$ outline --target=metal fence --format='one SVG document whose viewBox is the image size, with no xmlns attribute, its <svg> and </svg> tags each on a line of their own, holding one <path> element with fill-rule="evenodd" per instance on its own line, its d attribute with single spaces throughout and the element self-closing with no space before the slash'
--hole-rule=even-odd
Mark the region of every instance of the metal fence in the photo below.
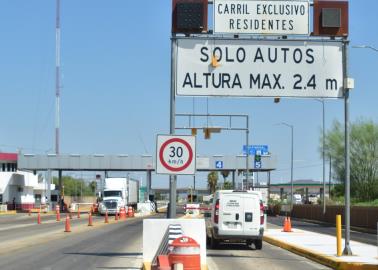
<svg viewBox="0 0 378 270">
<path fill-rule="evenodd" d="M 336 215 L 342 215 L 342 221 L 344 225 L 344 206 L 338 206 L 334 205 L 330 206 L 327 206 L 325 215 L 323 215 L 323 209 L 321 205 L 293 205 L 292 217 L 300 218 L 324 222 L 332 224 L 335 224 Z M 352 206 L 350 212 L 351 210 L 351 226 L 374 230 L 375 232 L 377 229 L 378 211 L 378 207 Z"/>
</svg>

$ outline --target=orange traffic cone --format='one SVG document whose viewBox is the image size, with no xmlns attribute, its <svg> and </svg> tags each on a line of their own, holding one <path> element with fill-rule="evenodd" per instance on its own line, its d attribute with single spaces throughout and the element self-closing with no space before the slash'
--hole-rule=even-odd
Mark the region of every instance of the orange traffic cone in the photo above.
<svg viewBox="0 0 378 270">
<path fill-rule="evenodd" d="M 121 207 L 120 210 L 120 220 L 126 220 L 126 211 L 125 207 Z"/>
<path fill-rule="evenodd" d="M 116 211 L 115 216 L 115 221 L 118 221 L 119 219 L 118 215 L 118 211 Z"/>
<path fill-rule="evenodd" d="M 281 231 L 286 232 L 287 230 L 287 217 L 284 218 L 283 230 Z"/>
<path fill-rule="evenodd" d="M 70 219 L 68 215 L 66 215 L 65 228 L 65 232 L 71 232 Z"/>
<path fill-rule="evenodd" d="M 289 232 L 292 232 L 291 220 L 289 216 L 288 218 L 288 228 Z"/>
<path fill-rule="evenodd" d="M 60 221 L 60 212 L 58 209 L 56 212 L 56 221 Z"/>
<path fill-rule="evenodd" d="M 38 212 L 37 220 L 37 224 L 41 224 L 41 219 L 40 212 Z"/>
<path fill-rule="evenodd" d="M 88 222 L 88 226 L 93 226 L 92 214 L 93 213 L 89 212 Z"/>
<path fill-rule="evenodd" d="M 128 208 L 128 211 L 127 216 L 130 217 L 134 217 L 133 209 L 130 205 Z"/>
<path fill-rule="evenodd" d="M 284 224 L 283 232 L 291 232 L 291 224 L 289 228 L 289 218 L 287 217 L 285 217 Z"/>
<path fill-rule="evenodd" d="M 77 218 L 80 218 L 80 207 L 78 206 Z"/>
<path fill-rule="evenodd" d="M 106 209 L 105 218 L 105 223 L 109 223 L 108 218 L 108 212 Z"/>
</svg>

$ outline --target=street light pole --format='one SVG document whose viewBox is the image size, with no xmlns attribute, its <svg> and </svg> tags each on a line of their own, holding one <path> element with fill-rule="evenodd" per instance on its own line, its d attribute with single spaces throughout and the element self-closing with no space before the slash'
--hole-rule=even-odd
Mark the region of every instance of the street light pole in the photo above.
<svg viewBox="0 0 378 270">
<path fill-rule="evenodd" d="M 294 126 L 283 122 L 281 124 L 286 126 L 290 128 L 291 128 L 291 201 L 290 205 L 291 207 L 291 211 L 293 208 L 293 162 L 294 142 Z"/>
<path fill-rule="evenodd" d="M 351 47 L 354 48 L 364 48 L 373 50 L 377 52 L 378 52 L 378 49 L 370 45 L 355 45 Z"/>
<path fill-rule="evenodd" d="M 323 212 L 323 216 L 326 212 L 325 191 L 326 190 L 325 177 L 325 106 L 324 99 L 314 99 L 317 101 L 322 103 L 322 152 L 323 170 L 323 189 L 322 196 Z"/>
<path fill-rule="evenodd" d="M 344 113 L 345 131 L 344 129 L 345 134 L 344 138 L 345 140 L 345 246 L 343 252 L 344 255 L 353 255 L 350 246 L 350 143 L 349 120 L 349 89 L 344 85 Z M 347 78 L 348 76 L 348 41 L 344 41 L 343 43 L 344 55 L 343 53 L 344 62 L 343 69 L 344 77 Z"/>
</svg>

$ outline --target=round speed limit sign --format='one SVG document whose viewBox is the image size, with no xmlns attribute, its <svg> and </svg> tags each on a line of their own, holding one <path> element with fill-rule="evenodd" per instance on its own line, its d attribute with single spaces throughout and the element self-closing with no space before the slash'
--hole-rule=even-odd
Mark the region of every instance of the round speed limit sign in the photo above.
<svg viewBox="0 0 378 270">
<path fill-rule="evenodd" d="M 174 174 L 189 175 L 195 173 L 195 160 L 196 156 L 195 149 L 195 136 L 178 136 L 162 135 L 158 135 L 157 142 L 156 173 L 161 174 Z"/>
</svg>

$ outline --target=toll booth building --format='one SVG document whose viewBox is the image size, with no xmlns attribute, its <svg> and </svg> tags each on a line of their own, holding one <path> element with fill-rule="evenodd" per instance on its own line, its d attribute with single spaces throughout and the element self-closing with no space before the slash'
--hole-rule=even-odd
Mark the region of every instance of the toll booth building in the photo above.
<svg viewBox="0 0 378 270">
<path fill-rule="evenodd" d="M 17 169 L 17 153 L 0 153 L 0 203 L 1 207 L 0 210 L 27 210 L 35 207 L 39 207 L 39 204 L 45 203 L 45 181 L 40 175 L 36 175 L 31 172 L 21 171 Z"/>
</svg>

